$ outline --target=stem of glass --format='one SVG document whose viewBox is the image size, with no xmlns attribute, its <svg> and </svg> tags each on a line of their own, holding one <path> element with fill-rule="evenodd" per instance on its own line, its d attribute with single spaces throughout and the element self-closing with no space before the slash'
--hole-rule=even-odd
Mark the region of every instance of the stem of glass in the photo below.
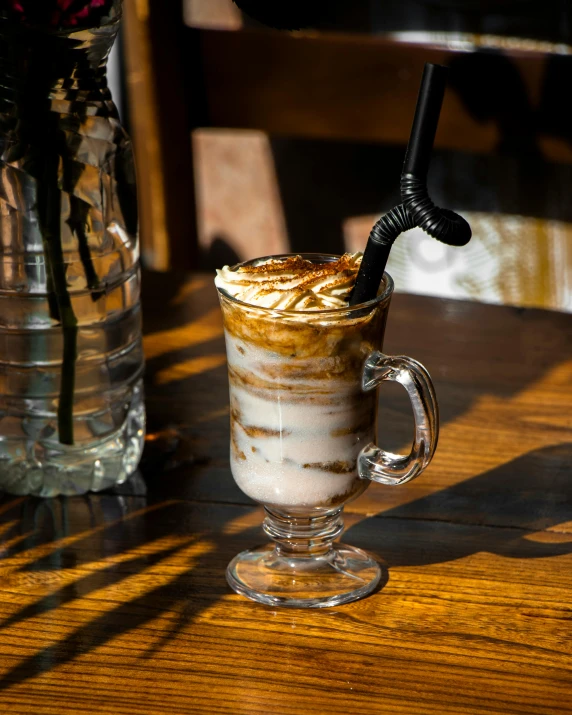
<svg viewBox="0 0 572 715">
<path fill-rule="evenodd" d="M 291 515 L 274 508 L 265 507 L 266 516 L 263 523 L 263 528 L 266 534 L 275 542 L 277 554 L 296 558 L 305 557 L 311 558 L 329 553 L 332 549 L 332 543 L 344 530 L 342 514 L 342 506 L 328 513 L 316 515 Z"/>
</svg>

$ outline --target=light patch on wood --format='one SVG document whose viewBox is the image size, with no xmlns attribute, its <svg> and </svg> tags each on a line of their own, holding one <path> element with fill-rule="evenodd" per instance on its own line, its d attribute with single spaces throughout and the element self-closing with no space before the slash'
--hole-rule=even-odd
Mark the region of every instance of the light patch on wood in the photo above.
<svg viewBox="0 0 572 715">
<path fill-rule="evenodd" d="M 171 301 L 171 305 L 176 306 L 184 304 L 188 296 L 193 294 L 206 287 L 209 282 L 206 278 L 193 278 L 183 285 L 182 285 L 177 294 Z"/>
<path fill-rule="evenodd" d="M 160 385 L 165 385 L 175 381 L 182 380 L 208 371 L 216 368 L 222 365 L 226 362 L 226 356 L 223 354 L 212 354 L 214 355 L 203 356 L 194 358 L 178 363 L 156 373 L 154 379 L 155 384 Z"/>
<path fill-rule="evenodd" d="M 220 309 L 216 307 L 197 319 L 178 327 L 149 334 L 143 337 L 143 346 L 146 359 L 150 360 L 159 356 L 196 345 L 221 336 L 223 332 L 222 320 Z"/>
</svg>

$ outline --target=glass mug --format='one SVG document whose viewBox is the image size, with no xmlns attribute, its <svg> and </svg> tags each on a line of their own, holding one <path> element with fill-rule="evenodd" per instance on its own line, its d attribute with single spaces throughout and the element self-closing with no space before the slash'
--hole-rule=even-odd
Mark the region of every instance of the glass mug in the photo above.
<svg viewBox="0 0 572 715">
<path fill-rule="evenodd" d="M 263 529 L 273 542 L 239 553 L 227 567 L 227 581 L 235 591 L 257 601 L 273 606 L 328 607 L 356 600 L 373 591 L 381 581 L 382 567 L 364 551 L 334 541 L 343 531 L 342 511 L 345 504 L 362 494 L 372 481 L 388 485 L 400 485 L 418 476 L 430 463 L 438 440 L 438 409 L 432 381 L 424 367 L 410 357 L 388 357 L 381 352 L 393 285 L 391 277 L 385 273 L 377 298 L 366 303 L 347 308 L 312 311 L 279 310 L 247 304 L 218 289 L 224 324 L 230 387 L 231 469 L 235 481 L 244 493 L 265 507 Z M 415 434 L 411 452 L 406 456 L 388 453 L 376 446 L 377 386 L 386 380 L 402 383 L 410 396 L 415 422 Z M 334 261 L 338 256 L 302 254 L 314 263 Z M 240 264 L 245 266 L 288 256 L 271 256 Z"/>
</svg>

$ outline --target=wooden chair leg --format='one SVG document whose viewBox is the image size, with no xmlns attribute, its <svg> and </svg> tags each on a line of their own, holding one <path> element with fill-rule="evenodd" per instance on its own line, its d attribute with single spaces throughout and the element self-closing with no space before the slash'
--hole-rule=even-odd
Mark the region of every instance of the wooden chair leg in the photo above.
<svg viewBox="0 0 572 715">
<path fill-rule="evenodd" d="M 139 188 L 141 246 L 144 265 L 153 270 L 187 270 L 197 266 L 197 231 L 193 163 L 187 103 L 188 95 L 183 77 L 181 42 L 183 37 L 182 6 L 179 0 L 125 0 L 125 40 L 129 107 L 137 167 Z"/>
</svg>

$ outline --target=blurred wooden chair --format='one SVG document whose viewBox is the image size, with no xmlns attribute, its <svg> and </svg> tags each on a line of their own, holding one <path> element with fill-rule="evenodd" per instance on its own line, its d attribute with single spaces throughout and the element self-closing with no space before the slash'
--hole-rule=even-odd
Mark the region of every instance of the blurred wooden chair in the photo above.
<svg viewBox="0 0 572 715">
<path fill-rule="evenodd" d="M 260 29 L 202 29 L 186 27 L 180 0 L 126 0 L 126 37 L 131 126 L 136 148 L 141 198 L 141 231 L 143 254 L 147 266 L 158 270 L 197 266 L 197 229 L 191 131 L 199 127 L 258 129 L 272 136 L 317 138 L 404 145 L 407 141 L 424 62 L 447 64 L 452 67 L 450 87 L 446 94 L 435 147 L 470 154 L 492 153 L 503 147 L 537 160 L 572 163 L 572 150 L 567 136 L 534 123 L 530 109 L 514 100 L 510 89 L 520 82 L 525 94 L 540 101 L 549 52 L 515 44 L 502 52 L 474 53 L 430 43 L 406 43 L 390 37 L 323 33 L 289 33 Z"/>
</svg>

